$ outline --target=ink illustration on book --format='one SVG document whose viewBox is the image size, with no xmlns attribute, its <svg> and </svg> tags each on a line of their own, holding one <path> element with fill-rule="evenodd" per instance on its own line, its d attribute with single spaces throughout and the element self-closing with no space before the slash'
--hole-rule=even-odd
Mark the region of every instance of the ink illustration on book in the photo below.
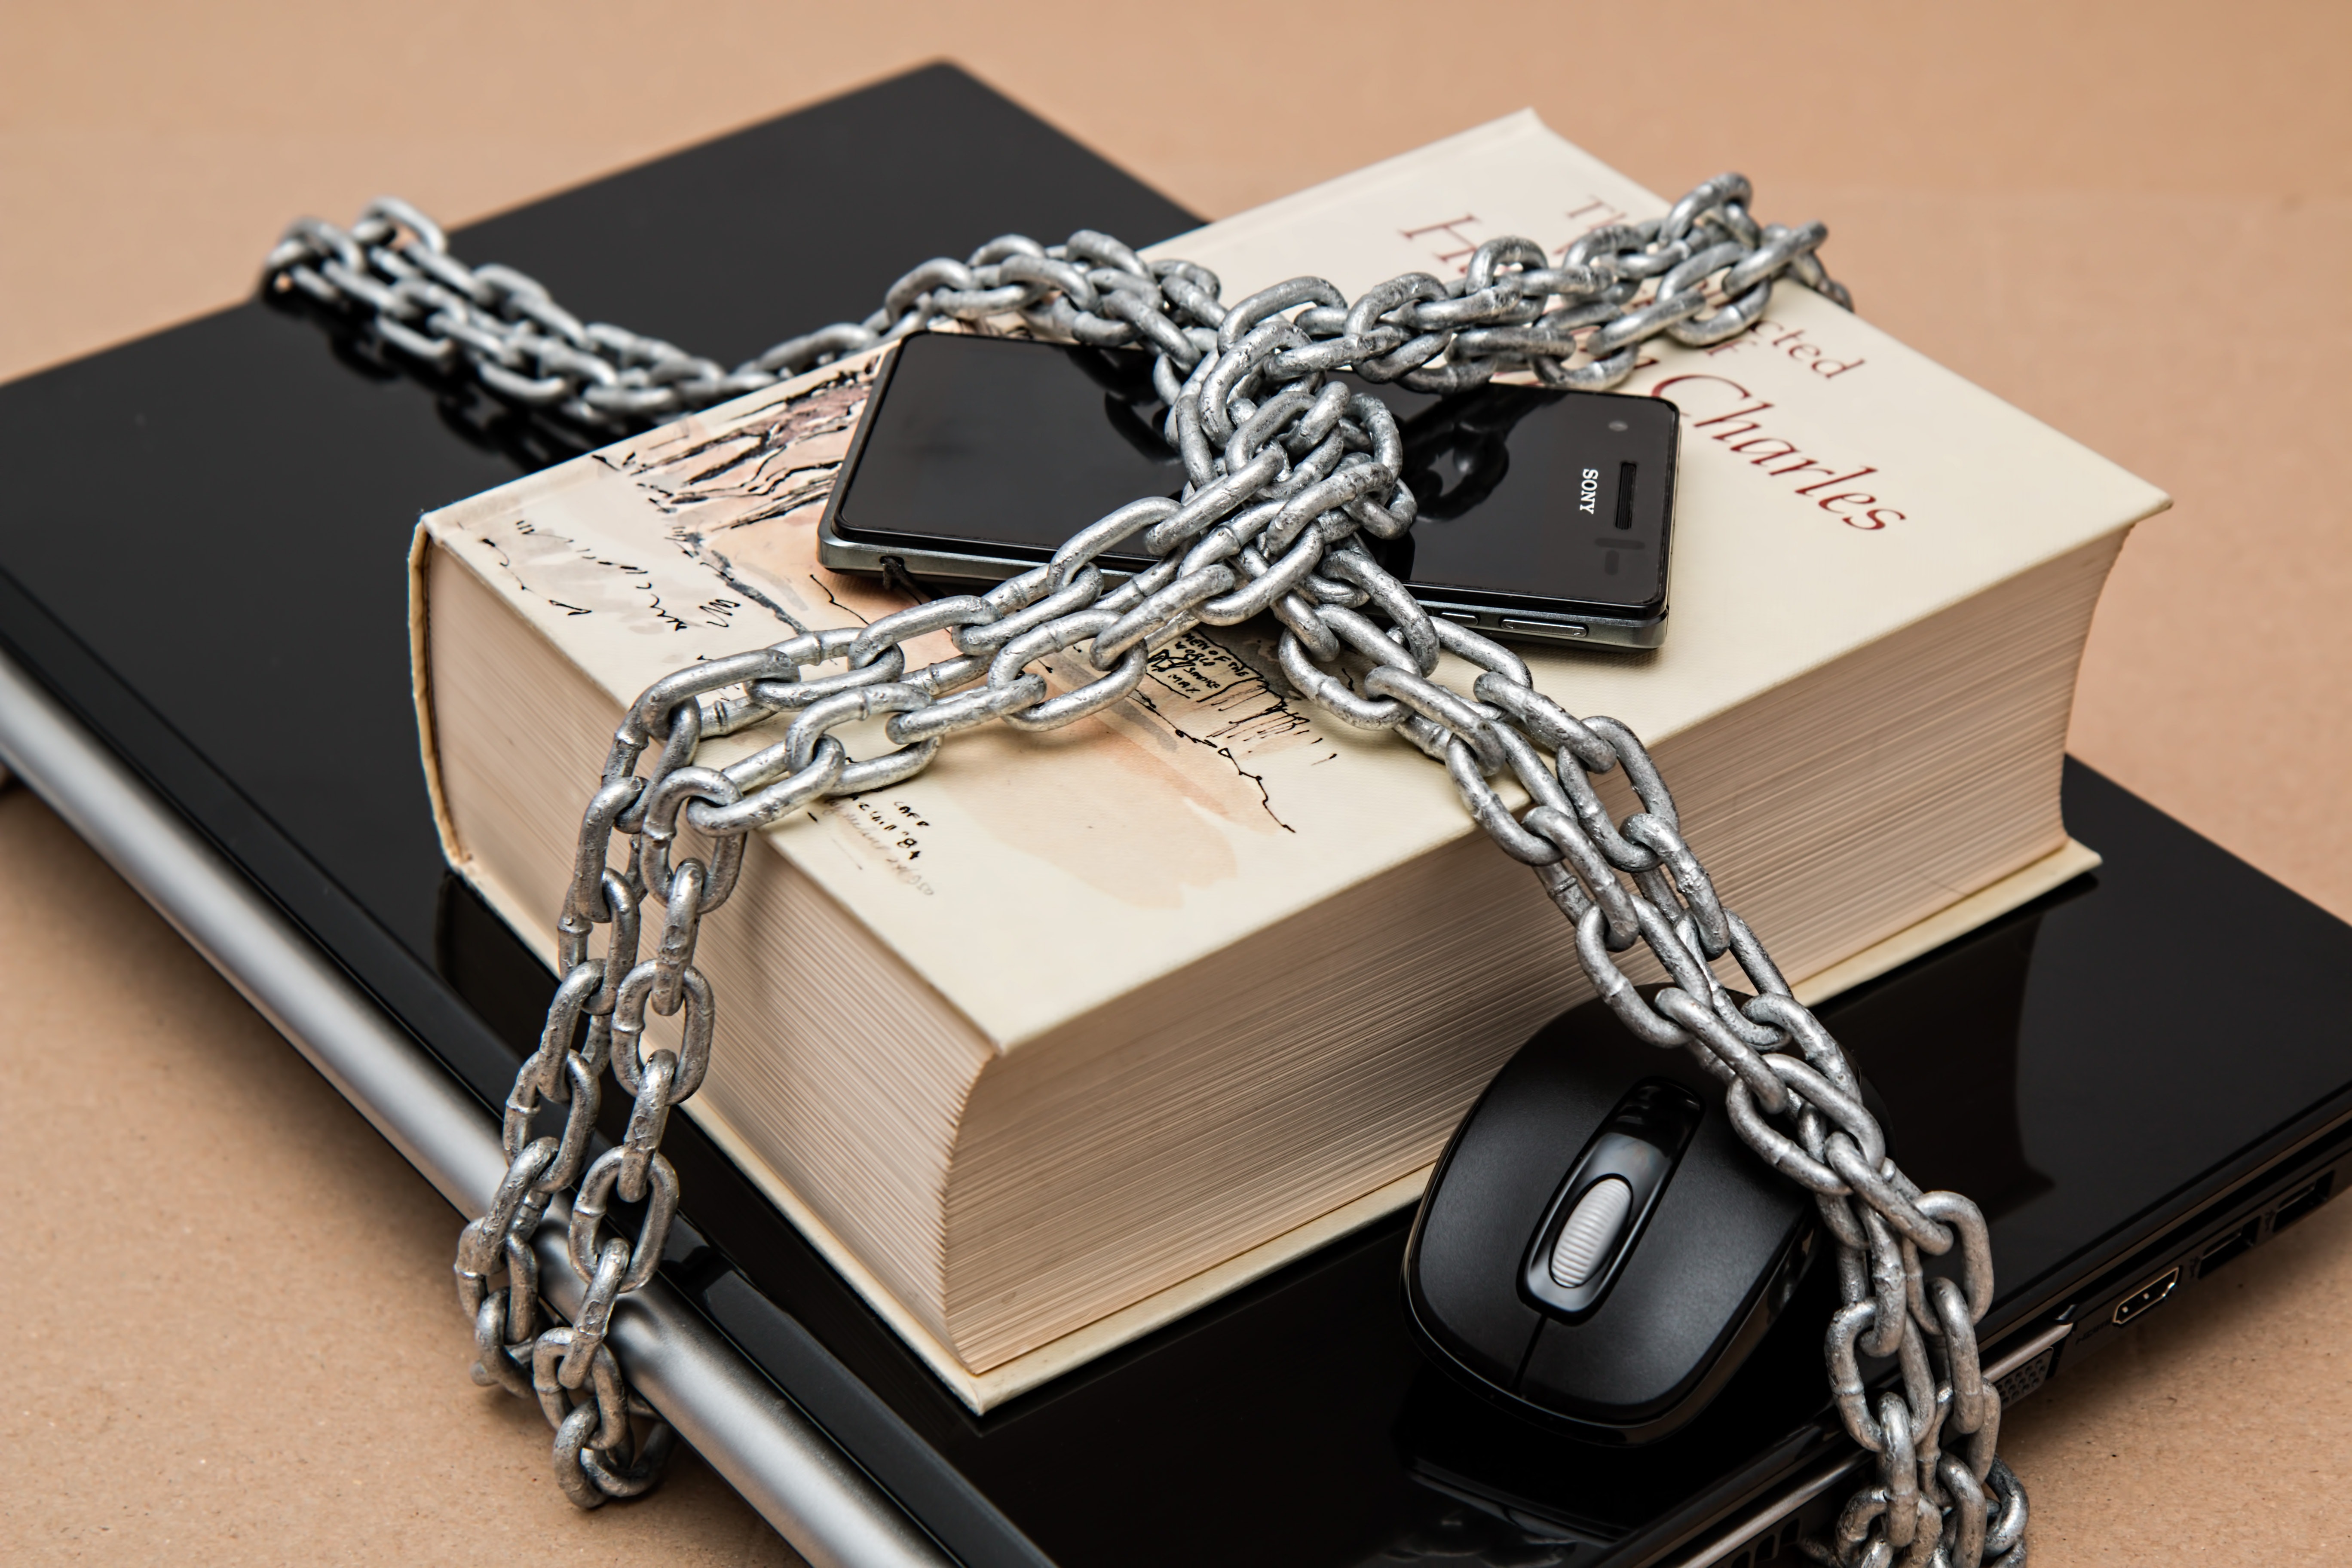
<svg viewBox="0 0 2352 1568">
<path fill-rule="evenodd" d="M 905 595 L 874 578 L 829 571 L 815 559 L 814 530 L 866 401 L 877 361 L 871 356 L 807 379 L 715 428 L 690 420 L 601 451 L 593 459 L 623 494 L 566 487 L 556 504 L 486 520 L 474 538 L 512 589 L 573 620 L 579 637 L 622 649 L 647 682 L 678 663 L 787 637 L 805 629 L 865 624 L 907 605 Z M 1255 631 L 1213 634 L 1192 633 L 1155 655 L 1143 690 L 1110 711 L 1071 727 L 1059 749 L 1087 753 L 1117 782 L 1118 816 L 1079 835 L 1032 832 L 1042 803 L 1024 780 L 997 791 L 983 773 L 963 781 L 958 795 L 989 836 L 1053 860 L 1087 884 L 1120 900 L 1172 906 L 1187 885 L 1232 874 L 1226 839 L 1200 817 L 1241 833 L 1295 833 L 1266 759 L 1299 750 L 1327 761 L 1338 754 L 1325 720 L 1290 691 Z M 955 854 L 955 836 L 938 830 L 919 784 L 828 802 L 806 814 L 827 824 L 834 843 L 928 896 L 941 856 Z M 1096 677 L 1067 653 L 1045 660 L 1052 687 L 1066 690 Z M 913 659 L 950 656 L 943 632 L 909 647 Z M 1138 867 L 1137 850 L 1149 846 L 1155 864 Z"/>
</svg>

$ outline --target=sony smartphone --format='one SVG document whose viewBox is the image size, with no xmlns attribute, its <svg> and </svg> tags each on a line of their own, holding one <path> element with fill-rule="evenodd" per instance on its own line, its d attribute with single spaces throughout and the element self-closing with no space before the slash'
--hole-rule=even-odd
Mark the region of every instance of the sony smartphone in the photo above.
<svg viewBox="0 0 2352 1568">
<path fill-rule="evenodd" d="M 905 339 L 885 363 L 819 528 L 819 560 L 834 569 L 881 573 L 895 560 L 909 574 L 967 583 L 1001 581 L 1049 558 L 1067 538 L 1118 507 L 1147 495 L 1179 496 L 1186 479 L 1179 458 L 1160 434 L 1167 411 L 1153 387 L 1149 353 L 929 332 Z M 1493 384 L 1443 398 L 1361 382 L 1398 419 L 1418 519 L 1401 539 L 1363 542 L 1430 611 L 1507 638 L 1654 647 L 1664 636 L 1678 426 L 1675 407 L 1656 398 Z M 1098 559 L 1108 573 L 1131 573 L 1150 563 L 1142 555 L 1113 552 Z"/>
</svg>

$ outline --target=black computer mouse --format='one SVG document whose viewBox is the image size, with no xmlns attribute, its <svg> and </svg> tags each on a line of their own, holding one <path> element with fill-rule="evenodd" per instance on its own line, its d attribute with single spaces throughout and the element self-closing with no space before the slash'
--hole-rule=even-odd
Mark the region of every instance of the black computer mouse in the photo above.
<svg viewBox="0 0 2352 1568">
<path fill-rule="evenodd" d="M 1817 1211 L 1810 1194 L 1773 1171 L 1739 1139 L 1723 1105 L 1722 1086 L 1685 1051 L 1642 1044 L 1597 1001 L 1555 1018 L 1509 1060 L 1458 1129 L 1434 1173 L 1414 1224 L 1405 1262 L 1405 1295 L 1412 1321 L 1437 1359 L 1493 1398 L 1589 1437 L 1622 1444 L 1653 1441 L 1686 1425 L 1729 1379 L 1788 1302 L 1813 1254 Z"/>
</svg>

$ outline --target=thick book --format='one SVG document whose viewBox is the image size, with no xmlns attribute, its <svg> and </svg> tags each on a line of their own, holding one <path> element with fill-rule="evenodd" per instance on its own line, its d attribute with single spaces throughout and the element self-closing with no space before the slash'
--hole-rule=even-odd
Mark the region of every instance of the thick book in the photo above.
<svg viewBox="0 0 2352 1568">
<path fill-rule="evenodd" d="M 698 954 L 719 994 L 720 1046 L 692 1113 L 969 1405 L 984 1409 L 1414 1198 L 1450 1127 L 1503 1058 L 1542 1021 L 1589 994 L 1565 924 L 1526 872 L 1485 844 L 1438 768 L 1390 736 L 1356 733 L 1285 691 L 1247 627 L 1171 645 L 1129 703 L 1053 736 L 968 735 L 916 780 L 813 810 L 767 833 Z M 2059 773 L 2075 666 L 2099 587 L 2129 524 L 2165 505 L 2162 494 L 1793 284 L 1752 332 L 1707 351 L 1655 346 L 1627 389 L 1675 401 L 1685 418 L 1669 637 L 1649 655 L 1527 652 L 1539 687 L 1577 712 L 1610 712 L 1648 737 L 1677 793 L 1691 843 L 1810 998 L 1869 977 L 2064 880 L 2091 862 L 2060 821 Z M 813 531 L 875 369 L 870 356 L 800 379 L 433 513 L 419 531 L 412 584 L 416 686 L 435 804 L 450 863 L 542 954 L 613 722 L 644 685 L 685 663 L 902 607 L 882 584 L 818 566 Z M 1549 246 L 1666 205 L 1522 114 L 1156 247 L 1217 269 L 1230 297 L 1307 271 L 1354 292 L 1399 270 L 1456 270 L 1480 239 L 1523 232 Z"/>
</svg>

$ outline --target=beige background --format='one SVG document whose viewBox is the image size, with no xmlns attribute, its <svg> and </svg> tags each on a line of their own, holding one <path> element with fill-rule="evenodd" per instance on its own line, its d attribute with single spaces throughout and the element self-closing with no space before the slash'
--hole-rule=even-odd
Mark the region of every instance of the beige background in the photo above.
<svg viewBox="0 0 2352 1568">
<path fill-rule="evenodd" d="M 341 218 L 387 191 L 455 223 L 946 54 L 1183 202 L 1216 216 L 1529 103 L 1563 132 L 1663 192 L 1732 166 L 1755 178 L 1766 216 L 1831 223 L 1830 263 L 1874 321 L 2173 491 L 2179 506 L 2133 539 L 2099 612 L 2074 720 L 2075 752 L 2334 911 L 2352 917 L 2352 828 L 2341 808 L 2352 745 L 2351 316 L 2342 258 L 2352 254 L 2352 10 L 2331 5 L 1715 7 L 1182 5 L 815 6 L 709 0 L 677 14 L 606 5 L 0 5 L 0 378 L 27 372 L 236 300 L 281 224 L 299 211 Z M 0 1554 L 32 1562 L 512 1561 L 789 1563 L 793 1556 L 708 1470 L 690 1460 L 646 1504 L 576 1517 L 552 1488 L 537 1415 L 465 1380 L 466 1329 L 448 1297 L 451 1211 L 41 806 L 19 790 L 0 799 L 0 1055 L 1 1332 L 11 1348 L 0 1468 Z M 2340 1205 L 2252 1257 L 2015 1414 L 2004 1447 L 2033 1488 L 2037 1563 L 2268 1562 L 2338 1555 L 2352 1531 L 2338 1499 L 2352 1467 L 2352 1205 Z M 2189 910 L 2234 959 L 2224 911 Z"/>
</svg>

